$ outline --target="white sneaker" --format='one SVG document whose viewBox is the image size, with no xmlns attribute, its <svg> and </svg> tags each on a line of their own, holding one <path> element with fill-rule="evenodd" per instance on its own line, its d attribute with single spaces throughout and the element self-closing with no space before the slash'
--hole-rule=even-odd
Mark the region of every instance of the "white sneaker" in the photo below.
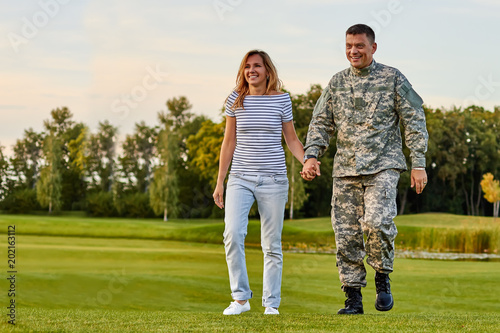
<svg viewBox="0 0 500 333">
<path fill-rule="evenodd" d="M 223 312 L 224 315 L 238 315 L 242 313 L 250 310 L 250 305 L 248 301 L 244 304 L 243 305 L 237 302 L 238 301 L 234 301 L 230 303 L 229 307 L 226 308 Z"/>
<path fill-rule="evenodd" d="M 279 313 L 278 309 L 271 307 L 266 307 L 265 310 L 264 314 L 267 315 L 279 315 Z"/>
</svg>

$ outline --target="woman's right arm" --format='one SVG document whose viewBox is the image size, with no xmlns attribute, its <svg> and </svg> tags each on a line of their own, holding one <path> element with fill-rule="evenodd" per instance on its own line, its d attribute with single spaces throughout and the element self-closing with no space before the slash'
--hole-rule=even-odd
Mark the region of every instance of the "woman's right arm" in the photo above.
<svg viewBox="0 0 500 333">
<path fill-rule="evenodd" d="M 226 116 L 226 125 L 224 137 L 221 148 L 220 156 L 219 161 L 219 168 L 216 187 L 213 196 L 216 205 L 220 208 L 224 208 L 224 181 L 226 177 L 228 169 L 232 159 L 236 144 L 236 118 L 234 117 Z"/>
</svg>

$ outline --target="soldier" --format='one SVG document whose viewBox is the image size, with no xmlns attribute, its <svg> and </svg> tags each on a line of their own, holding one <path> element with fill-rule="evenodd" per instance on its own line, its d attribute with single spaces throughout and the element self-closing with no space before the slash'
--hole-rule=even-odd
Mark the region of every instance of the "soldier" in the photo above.
<svg viewBox="0 0 500 333">
<path fill-rule="evenodd" d="M 339 310 L 337 314 L 363 314 L 361 287 L 366 287 L 366 272 L 363 261 L 366 255 L 368 264 L 375 270 L 376 297 L 375 308 L 380 311 L 390 311 L 394 303 L 390 288 L 389 275 L 393 270 L 394 252 L 394 240 L 398 231 L 392 219 L 397 215 L 396 198 L 399 174 L 407 169 L 402 149 L 402 142 L 399 124 L 404 124 L 406 145 L 410 149 L 411 165 L 411 187 L 415 187 L 418 194 L 422 192 L 427 182 L 425 155 L 428 137 L 422 100 L 399 70 L 376 62 L 372 57 L 377 48 L 374 31 L 364 24 L 357 24 L 346 30 L 346 54 L 351 66 L 333 76 L 316 104 L 308 131 L 302 176 L 305 180 L 312 180 L 316 176 L 315 168 L 318 158 L 326 152 L 332 134 L 337 133 L 337 151 L 334 159 L 332 207 L 331 217 L 336 240 L 337 262 L 342 289 L 346 295 L 345 308 Z M 362 238 L 366 234 L 366 244 Z"/>
</svg>

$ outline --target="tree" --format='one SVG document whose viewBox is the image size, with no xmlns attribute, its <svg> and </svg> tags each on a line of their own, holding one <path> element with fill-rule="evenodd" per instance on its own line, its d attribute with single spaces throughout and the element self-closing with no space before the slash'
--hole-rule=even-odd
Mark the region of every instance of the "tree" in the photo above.
<svg viewBox="0 0 500 333">
<path fill-rule="evenodd" d="M 189 166 L 191 168 L 203 179 L 207 180 L 211 187 L 215 188 L 217 180 L 218 169 L 220 148 L 224 137 L 225 119 L 224 117 L 223 121 L 217 124 L 209 120 L 204 121 L 201 127 L 197 133 L 190 135 L 187 141 L 187 146 Z"/>
<path fill-rule="evenodd" d="M 87 167 L 88 152 L 88 143 L 87 139 L 88 127 L 84 126 L 80 128 L 80 133 L 77 138 L 70 140 L 68 144 L 69 155 L 71 163 L 71 167 L 82 177 L 83 177 Z"/>
<path fill-rule="evenodd" d="M 45 162 L 45 166 L 41 169 L 40 176 L 36 184 L 37 198 L 42 207 L 48 207 L 50 214 L 54 210 L 58 210 L 61 205 L 61 199 L 62 179 L 60 170 L 61 160 L 61 145 L 57 137 L 53 132 L 45 138 L 43 147 Z"/>
<path fill-rule="evenodd" d="M 463 189 L 463 175 L 467 173 L 467 169 L 466 160 L 469 154 L 467 144 L 466 146 L 464 117 L 460 109 L 455 108 L 451 110 L 447 110 L 435 109 L 437 110 L 426 109 L 426 119 L 429 136 L 428 151 L 426 155 L 428 170 L 428 184 L 423 197 L 428 197 L 429 207 L 434 211 L 444 211 L 459 214 L 463 214 L 463 204 L 467 201 Z M 418 202 L 422 199 L 410 193 L 408 202 Z"/>
<path fill-rule="evenodd" d="M 8 159 L 10 163 L 6 164 L 7 169 L 3 170 L 3 184 L 2 189 L 3 205 L 4 209 L 10 213 L 24 213 L 36 210 L 40 208 L 36 200 L 36 192 L 35 185 L 39 175 L 41 160 L 43 133 L 36 133 L 31 128 L 24 131 L 23 139 L 18 139 L 13 147 L 13 156 Z M 8 157 L 4 157 L 6 162 Z"/>
<path fill-rule="evenodd" d="M 192 113 L 188 112 L 192 107 L 188 100 L 185 96 L 180 96 L 180 97 L 167 100 L 166 105 L 169 112 L 170 119 L 174 127 L 177 128 L 181 127 L 192 117 Z"/>
<path fill-rule="evenodd" d="M 73 115 L 70 110 L 66 107 L 58 108 L 51 111 L 52 120 L 44 120 L 44 126 L 49 133 L 53 133 L 57 136 L 61 136 L 71 129 L 75 123 L 72 119 Z"/>
<path fill-rule="evenodd" d="M 118 177 L 124 181 L 124 190 L 132 190 L 136 192 L 147 193 L 147 191 L 152 173 L 153 165 L 153 159 L 155 155 L 155 144 L 157 139 L 158 131 L 158 127 L 149 127 L 143 121 L 135 124 L 135 133 L 126 136 L 124 143 L 122 144 L 123 154 L 119 159 L 120 168 Z"/>
<path fill-rule="evenodd" d="M 466 200 L 467 209 L 469 215 L 479 215 L 479 211 L 481 200 L 481 189 L 480 182 L 482 174 L 487 170 L 491 170 L 498 159 L 498 154 L 494 145 L 491 145 L 492 134 L 485 117 L 487 112 L 482 107 L 470 106 L 461 113 L 464 119 L 464 135 L 462 140 L 467 147 L 468 155 L 464 161 L 467 169 L 467 173 L 463 175 L 462 187 Z"/>
<path fill-rule="evenodd" d="M 107 192 L 111 191 L 114 170 L 115 168 L 115 146 L 118 129 L 110 124 L 108 121 L 99 123 L 98 133 L 90 135 L 88 149 L 87 168 L 86 172 L 88 179 L 89 185 L 92 190 L 97 190 Z"/>
<path fill-rule="evenodd" d="M 188 147 L 188 139 L 200 131 L 205 121 L 208 120 L 205 116 L 198 116 L 194 117 L 189 111 L 192 107 L 186 97 L 182 96 L 168 100 L 166 104 L 169 112 L 160 112 L 159 115 L 160 122 L 166 126 L 168 124 L 171 130 L 175 135 L 178 143 L 179 151 L 176 161 L 176 170 L 177 178 L 183 180 L 179 183 L 178 208 L 177 215 L 186 218 L 200 218 L 210 216 L 213 212 L 213 201 L 211 197 L 212 189 L 208 180 L 199 174 L 199 169 L 193 166 L 191 159 L 193 155 Z M 204 143 L 205 138 L 200 138 L 199 143 Z"/>
<path fill-rule="evenodd" d="M 483 179 L 480 183 L 482 190 L 485 193 L 484 198 L 489 202 L 493 204 L 494 206 L 493 212 L 494 218 L 497 218 L 499 214 L 500 200 L 500 184 L 498 180 L 494 180 L 494 176 L 490 173 L 486 173 L 488 174 L 483 175 Z"/>
<path fill-rule="evenodd" d="M 166 123 L 165 126 L 160 132 L 158 136 L 157 147 L 158 155 L 160 161 L 158 166 L 154 172 L 152 181 L 149 188 L 150 205 L 156 214 L 164 213 L 164 221 L 168 221 L 168 214 L 176 215 L 177 211 L 179 190 L 176 167 L 179 149 L 178 146 L 178 139 Z"/>
<path fill-rule="evenodd" d="M 30 129 L 24 131 L 24 135 L 23 139 L 18 139 L 13 148 L 14 156 L 10 159 L 12 167 L 12 174 L 15 179 L 17 179 L 17 186 L 15 187 L 22 188 L 33 189 L 37 180 L 39 171 L 42 149 L 43 133 L 35 133 L 31 127 Z"/>
<path fill-rule="evenodd" d="M 487 202 L 482 196 L 480 182 L 483 174 L 488 170 L 494 174 L 500 172 L 500 154 L 498 154 L 500 139 L 500 110 L 488 111 L 483 108 L 472 105 L 464 109 L 454 107 L 450 110 L 425 108 L 429 135 L 429 146 L 427 154 L 427 170 L 429 182 L 423 196 L 416 197 L 411 190 L 408 194 L 408 204 L 414 202 L 420 205 L 411 206 L 411 212 L 428 211 L 444 211 L 457 214 L 484 215 Z"/>
<path fill-rule="evenodd" d="M 156 158 L 156 151 L 155 147 L 158 133 L 158 127 L 149 127 L 143 121 L 136 124 L 134 134 L 128 135 L 122 145 L 123 153 L 121 157 L 118 157 L 118 164 L 116 169 L 113 173 L 112 190 L 114 204 L 119 214 L 123 216 L 140 217 L 155 216 L 149 205 L 149 187 Z"/>
<path fill-rule="evenodd" d="M 72 120 L 73 115 L 67 107 L 63 107 L 52 110 L 50 119 L 44 121 L 44 126 L 46 130 L 51 136 L 55 136 L 60 145 L 61 158 L 60 161 L 61 191 L 61 209 L 68 210 L 75 210 L 82 209 L 82 206 L 86 191 L 86 183 L 83 175 L 81 166 L 74 160 L 81 156 L 77 151 L 79 150 L 84 151 L 86 139 L 82 132 L 87 127 L 82 123 L 77 123 Z M 70 142 L 73 142 L 71 147 Z"/>
<path fill-rule="evenodd" d="M 9 165 L 8 161 L 3 152 L 4 147 L 0 145 L 0 200 L 4 199 L 7 191 L 6 185 L 7 179 L 7 173 Z"/>
</svg>

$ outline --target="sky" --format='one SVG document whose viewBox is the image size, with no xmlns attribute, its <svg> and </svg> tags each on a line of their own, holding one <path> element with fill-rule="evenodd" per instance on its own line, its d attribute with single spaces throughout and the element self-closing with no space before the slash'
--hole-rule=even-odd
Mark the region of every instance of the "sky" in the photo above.
<svg viewBox="0 0 500 333">
<path fill-rule="evenodd" d="M 270 55 L 287 90 L 294 94 L 306 93 L 313 83 L 324 87 L 335 73 L 349 66 L 345 53 L 345 32 L 349 26 L 359 23 L 369 24 L 375 31 L 378 48 L 374 56 L 375 61 L 400 69 L 428 106 L 434 108 L 465 107 L 475 103 L 489 110 L 500 105 L 500 1 L 494 0 L 268 0 L 48 0 L 30 0 L 14 1 L 0 0 L 0 143 L 10 155 L 14 141 L 23 137 L 24 130 L 30 128 L 38 132 L 43 131 L 43 121 L 50 118 L 51 110 L 67 106 L 77 122 L 84 122 L 93 133 L 105 119 L 118 128 L 121 138 L 132 133 L 136 123 L 142 121 L 151 126 L 158 125 L 157 112 L 166 110 L 166 100 L 185 95 L 193 106 L 191 112 L 219 121 L 224 100 L 234 87 L 239 64 L 245 53 L 252 49 L 262 49 Z"/>
</svg>

